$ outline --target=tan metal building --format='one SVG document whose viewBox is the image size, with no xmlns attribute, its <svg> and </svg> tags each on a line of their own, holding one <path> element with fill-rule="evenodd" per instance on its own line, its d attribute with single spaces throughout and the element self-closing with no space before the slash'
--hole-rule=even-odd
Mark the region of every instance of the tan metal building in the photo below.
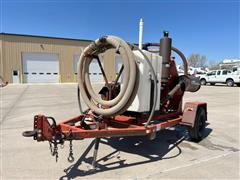
<svg viewBox="0 0 240 180">
<path fill-rule="evenodd" d="M 0 33 L 0 74 L 4 80 L 10 83 L 47 83 L 70 82 L 76 82 L 77 62 L 82 51 L 92 41 L 90 40 L 73 39 L 39 36 Z M 109 60 L 114 52 L 110 51 L 103 54 L 101 58 L 101 61 L 105 70 L 109 80 L 113 80 L 115 76 L 115 62 Z M 96 81 L 102 80 L 100 68 L 94 61 L 90 67 L 90 78 Z"/>
</svg>

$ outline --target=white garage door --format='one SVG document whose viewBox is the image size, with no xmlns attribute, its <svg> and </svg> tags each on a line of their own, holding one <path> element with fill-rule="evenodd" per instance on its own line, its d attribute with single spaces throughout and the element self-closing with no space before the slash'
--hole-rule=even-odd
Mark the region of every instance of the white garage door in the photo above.
<svg viewBox="0 0 240 180">
<path fill-rule="evenodd" d="M 89 75 L 91 82 L 102 82 L 104 81 L 103 76 L 101 70 L 97 61 L 97 59 L 93 59 L 89 67 Z M 77 64 L 79 60 L 80 55 L 74 55 L 73 58 L 73 66 L 75 74 L 77 74 Z M 99 58 L 102 65 L 103 68 L 103 60 L 100 58 Z"/>
<path fill-rule="evenodd" d="M 103 82 L 103 76 L 99 65 L 97 61 L 97 59 L 93 59 L 89 67 L 89 74 L 91 82 Z M 101 63 L 103 67 L 102 60 L 101 62 Z"/>
<path fill-rule="evenodd" d="M 27 83 L 55 83 L 59 82 L 59 62 L 57 54 L 45 53 L 22 53 L 23 76 L 24 82 Z"/>
</svg>

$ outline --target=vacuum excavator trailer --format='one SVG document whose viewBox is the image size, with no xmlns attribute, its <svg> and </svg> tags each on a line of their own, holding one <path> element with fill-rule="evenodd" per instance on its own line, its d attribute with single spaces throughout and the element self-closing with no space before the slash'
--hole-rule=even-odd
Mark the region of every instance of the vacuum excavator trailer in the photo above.
<svg viewBox="0 0 240 180">
<path fill-rule="evenodd" d="M 190 139 L 194 141 L 201 141 L 207 118 L 207 104 L 204 102 L 186 102 L 183 109 L 182 106 L 183 96 L 186 91 L 191 92 L 195 92 L 199 90 L 201 85 L 198 78 L 188 75 L 188 64 L 186 59 L 182 52 L 176 48 L 172 46 L 172 40 L 169 36 L 169 32 L 164 32 L 160 42 L 140 44 L 137 46 L 129 43 L 116 36 L 105 36 L 96 40 L 86 47 L 80 57 L 78 65 L 78 96 L 79 106 L 81 113 L 79 116 L 71 118 L 57 124 L 54 118 L 39 114 L 34 117 L 33 126 L 33 130 L 23 132 L 23 136 L 30 137 L 39 142 L 44 141 L 49 141 L 52 153 L 58 159 L 58 145 L 62 145 L 69 140 L 71 148 L 73 140 L 81 140 L 87 138 L 95 138 L 95 146 L 93 162 L 93 167 L 95 167 L 100 138 L 109 137 L 142 136 L 147 136 L 151 139 L 155 138 L 157 132 L 172 126 L 183 125 L 187 127 Z M 109 82 L 99 59 L 99 55 L 110 49 L 114 49 L 115 53 L 122 58 L 123 64 L 114 81 Z M 93 59 L 97 59 L 99 65 L 105 82 L 100 91 L 96 93 L 91 83 L 89 76 L 89 67 Z M 175 59 L 171 55 L 172 51 L 176 53 L 181 57 L 184 67 L 184 75 L 179 76 L 176 68 Z M 73 163 L 73 157 L 72 148 L 70 150 L 68 160 Z M 84 102 L 89 109 L 83 110 L 80 102 Z"/>
</svg>

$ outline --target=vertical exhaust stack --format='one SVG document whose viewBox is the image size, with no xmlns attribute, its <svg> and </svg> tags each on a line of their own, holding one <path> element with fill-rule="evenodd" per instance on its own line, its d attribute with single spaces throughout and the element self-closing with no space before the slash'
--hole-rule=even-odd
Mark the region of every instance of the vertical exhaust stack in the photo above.
<svg viewBox="0 0 240 180">
<path fill-rule="evenodd" d="M 142 18 L 141 17 L 139 24 L 139 49 L 142 49 L 143 35 L 143 29 L 144 23 Z"/>
<path fill-rule="evenodd" d="M 162 55 L 162 77 L 161 79 L 163 84 L 165 84 L 167 83 L 169 79 L 170 69 L 170 61 L 171 53 L 172 43 L 172 39 L 168 37 L 169 33 L 166 31 L 164 31 L 163 34 L 164 34 L 163 38 L 160 39 L 160 51 L 159 53 L 161 57 Z"/>
</svg>

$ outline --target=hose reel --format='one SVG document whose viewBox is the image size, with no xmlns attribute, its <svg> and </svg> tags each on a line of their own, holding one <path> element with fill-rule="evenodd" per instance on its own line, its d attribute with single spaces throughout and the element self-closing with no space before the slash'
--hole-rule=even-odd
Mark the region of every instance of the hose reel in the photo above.
<svg viewBox="0 0 240 180">
<path fill-rule="evenodd" d="M 86 105 L 97 114 L 107 117 L 108 116 L 112 116 L 124 112 L 131 104 L 136 94 L 138 87 L 138 68 L 136 63 L 134 54 L 127 43 L 123 40 L 115 36 L 105 36 L 97 40 L 85 48 L 83 52 L 80 57 L 80 60 L 78 64 L 78 82 L 81 96 Z M 96 57 L 101 53 L 105 52 L 107 49 L 111 49 L 115 48 L 117 52 L 119 52 L 122 57 L 124 67 L 123 71 L 124 75 L 123 82 L 120 93 L 113 99 L 109 100 L 104 100 L 99 97 L 94 90 L 91 84 L 89 76 L 89 66 L 94 57 Z"/>
</svg>

